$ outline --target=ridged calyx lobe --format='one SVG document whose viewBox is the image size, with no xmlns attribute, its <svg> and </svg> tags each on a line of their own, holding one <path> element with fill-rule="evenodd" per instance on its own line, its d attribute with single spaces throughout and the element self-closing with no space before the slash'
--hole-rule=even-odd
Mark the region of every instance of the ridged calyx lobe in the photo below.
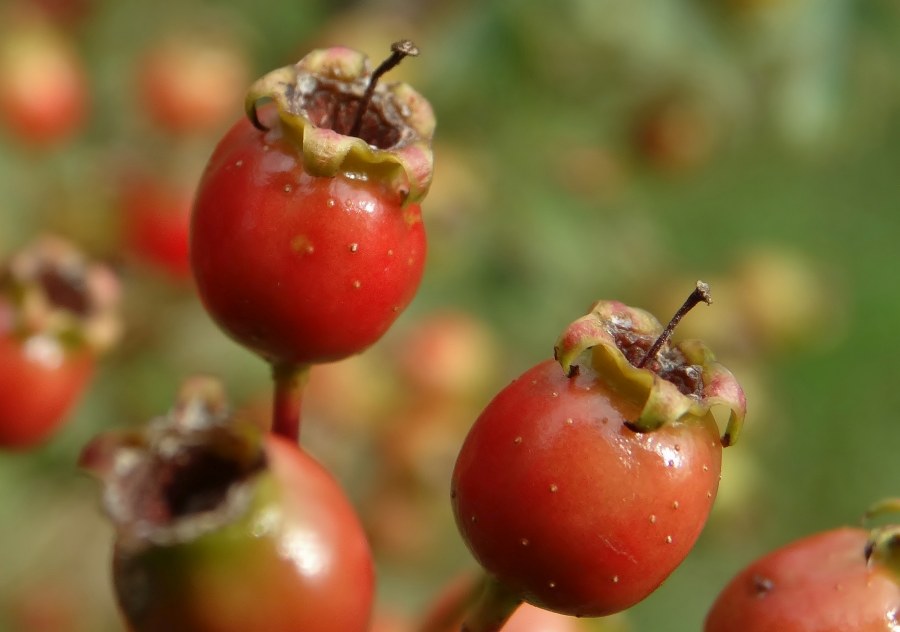
<svg viewBox="0 0 900 632">
<path fill-rule="evenodd" d="M 11 256 L 0 269 L 0 334 L 7 334 L 23 341 L 38 336 L 72 348 L 84 348 L 96 352 L 105 351 L 118 340 L 122 328 L 118 310 L 120 294 L 119 280 L 106 265 L 91 261 L 74 245 L 59 237 L 44 235 Z"/>
<path fill-rule="evenodd" d="M 433 156 L 431 145 L 436 119 L 428 101 L 407 84 L 401 82 L 377 84 L 364 113 L 358 133 L 351 135 L 358 111 L 362 106 L 373 70 L 365 54 L 343 47 L 313 50 L 295 64 L 272 71 L 255 82 L 248 92 L 245 104 L 248 117 L 257 127 L 266 128 L 260 119 L 259 107 L 263 101 L 273 100 L 283 131 L 301 147 L 304 169 L 312 175 L 330 177 L 343 172 L 364 172 L 370 177 L 385 181 L 407 203 L 420 202 L 429 188 L 433 171 Z"/>
<path fill-rule="evenodd" d="M 80 464 L 104 482 L 104 507 L 116 530 L 112 576 L 119 604 L 133 632 L 243 632 L 256 630 L 278 632 L 324 632 L 331 629 L 365 632 L 370 617 L 374 578 L 371 554 L 361 527 L 346 497 L 326 470 L 290 442 L 261 433 L 255 426 L 232 418 L 217 383 L 198 378 L 189 383 L 171 412 L 141 429 L 103 434 L 84 449 Z"/>
<path fill-rule="evenodd" d="M 579 362 L 589 362 L 593 369 L 615 388 L 642 405 L 640 415 L 629 424 L 631 428 L 645 433 L 688 416 L 703 417 L 713 406 L 724 405 L 731 410 L 722 441 L 723 446 L 732 445 L 738 438 L 746 412 L 746 400 L 742 389 L 732 373 L 716 360 L 712 352 L 700 340 L 686 340 L 673 345 L 666 344 L 639 369 L 645 356 L 664 329 L 650 312 L 615 301 L 597 301 L 588 314 L 570 324 L 559 338 L 555 346 L 555 356 L 564 371 L 570 375 L 577 371 Z"/>
</svg>

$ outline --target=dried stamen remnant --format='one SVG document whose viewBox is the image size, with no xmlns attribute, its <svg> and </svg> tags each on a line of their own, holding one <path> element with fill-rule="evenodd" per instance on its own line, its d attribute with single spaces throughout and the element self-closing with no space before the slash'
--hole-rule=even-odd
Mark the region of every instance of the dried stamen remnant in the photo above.
<svg viewBox="0 0 900 632">
<path fill-rule="evenodd" d="M 609 324 L 609 332 L 621 352 L 633 366 L 646 368 L 675 385 L 683 395 L 702 397 L 703 392 L 702 367 L 687 362 L 683 354 L 665 344 L 656 352 L 654 357 L 644 362 L 657 337 L 636 332 L 628 327 L 632 324 L 624 321 Z"/>
<path fill-rule="evenodd" d="M 308 86 L 312 87 L 309 92 L 294 92 L 289 98 L 296 113 L 306 117 L 316 127 L 330 129 L 343 134 L 348 134 L 363 102 L 362 96 L 348 90 L 348 86 L 323 78 L 316 79 L 309 75 Z M 398 144 L 403 136 L 401 132 L 404 124 L 388 96 L 382 93 L 376 93 L 371 99 L 362 118 L 362 122 L 357 133 L 353 135 L 380 149 L 388 149 Z"/>
<path fill-rule="evenodd" d="M 246 511 L 252 490 L 268 465 L 262 436 L 256 427 L 231 416 L 220 383 L 206 376 L 195 376 L 185 382 L 176 404 L 169 413 L 137 431 L 111 432 L 100 435 L 85 447 L 78 462 L 82 467 L 96 476 L 104 483 L 104 506 L 123 540 L 139 547 L 149 542 L 168 544 L 182 542 L 227 523 Z"/>
<path fill-rule="evenodd" d="M 69 270 L 57 267 L 44 266 L 39 273 L 37 279 L 45 294 L 54 306 L 67 310 L 80 316 L 88 316 L 91 310 L 91 301 L 85 278 L 82 270 Z"/>
<path fill-rule="evenodd" d="M 155 459 L 146 472 L 147 481 L 153 488 L 147 497 L 139 500 L 141 505 L 139 511 L 149 520 L 165 524 L 171 520 L 198 513 L 214 510 L 224 502 L 232 485 L 239 483 L 265 465 L 261 459 L 247 467 L 224 456 L 206 451 L 198 446 L 186 449 L 174 459 L 168 460 Z"/>
</svg>

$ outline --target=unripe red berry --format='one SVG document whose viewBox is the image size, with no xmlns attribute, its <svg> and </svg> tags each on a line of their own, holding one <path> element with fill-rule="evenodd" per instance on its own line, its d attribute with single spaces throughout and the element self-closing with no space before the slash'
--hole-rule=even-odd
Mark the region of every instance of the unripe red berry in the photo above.
<svg viewBox="0 0 900 632">
<path fill-rule="evenodd" d="M 224 137 L 211 158 L 199 186 L 192 219 L 191 258 L 198 290 L 208 312 L 229 336 L 275 364 L 303 365 L 337 360 L 360 352 L 378 340 L 412 299 L 422 275 L 426 245 L 419 204 L 431 180 L 432 160 L 430 144 L 435 121 L 429 104 L 406 84 L 376 85 L 367 101 L 372 72 L 364 55 L 343 47 L 313 51 L 296 64 L 267 74 L 251 87 L 247 101 L 249 120 L 240 120 Z M 274 101 L 273 105 L 261 107 L 262 100 Z"/>
</svg>

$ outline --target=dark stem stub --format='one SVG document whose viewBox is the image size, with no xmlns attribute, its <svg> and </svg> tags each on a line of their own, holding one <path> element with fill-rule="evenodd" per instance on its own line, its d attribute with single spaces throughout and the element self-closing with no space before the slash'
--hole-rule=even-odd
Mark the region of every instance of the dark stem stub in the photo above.
<svg viewBox="0 0 900 632">
<path fill-rule="evenodd" d="M 681 319 L 694 307 L 699 303 L 703 302 L 709 305 L 712 301 L 709 285 L 702 281 L 697 281 L 695 290 L 691 293 L 687 299 L 674 315 L 661 334 L 644 356 L 642 360 L 637 364 L 637 368 L 645 368 L 648 363 L 654 359 L 662 348 L 668 341 Z"/>
<path fill-rule="evenodd" d="M 419 50 L 411 40 L 401 40 L 391 45 L 392 54 L 381 63 L 372 74 L 366 89 L 360 101 L 353 124 L 347 135 L 352 136 L 359 136 L 365 114 L 369 106 L 377 84 L 381 77 L 400 63 L 406 56 L 418 56 Z"/>
</svg>

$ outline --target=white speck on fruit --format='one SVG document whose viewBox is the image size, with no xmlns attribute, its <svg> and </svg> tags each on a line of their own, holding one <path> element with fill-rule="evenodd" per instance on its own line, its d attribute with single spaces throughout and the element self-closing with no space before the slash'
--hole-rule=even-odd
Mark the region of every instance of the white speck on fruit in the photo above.
<svg viewBox="0 0 900 632">
<path fill-rule="evenodd" d="M 713 497 L 712 491 L 707 491 L 707 498 L 710 499 Z"/>
<path fill-rule="evenodd" d="M 566 424 L 571 425 L 574 423 L 574 419 L 572 418 L 567 418 L 566 420 Z"/>
<path fill-rule="evenodd" d="M 535 379 L 534 378 L 531 382 L 532 385 L 536 385 L 537 384 L 537 380 Z"/>
<path fill-rule="evenodd" d="M 529 545 L 529 540 L 526 538 L 522 538 L 520 541 L 521 546 L 526 547 Z"/>
<path fill-rule="evenodd" d="M 703 463 L 702 470 L 705 472 L 709 470 L 709 469 L 708 465 L 704 464 Z"/>
<path fill-rule="evenodd" d="M 554 391 L 551 394 L 552 397 L 558 397 L 558 392 Z"/>
<path fill-rule="evenodd" d="M 393 312 L 398 312 L 401 310 L 400 306 L 393 306 L 392 309 Z"/>
<path fill-rule="evenodd" d="M 550 589 L 551 587 L 551 589 L 556 587 L 556 583 L 553 581 L 551 581 L 547 583 Z"/>
<path fill-rule="evenodd" d="M 679 501 L 678 500 L 674 500 L 672 504 L 672 508 L 675 510 L 679 509 L 680 505 Z"/>
<path fill-rule="evenodd" d="M 517 445 L 521 444 L 523 439 L 522 438 L 521 436 L 518 436 L 514 438 L 513 443 Z"/>
<path fill-rule="evenodd" d="M 235 164 L 236 167 L 242 167 L 243 165 L 243 160 L 237 160 Z"/>
<path fill-rule="evenodd" d="M 554 483 L 551 483 L 549 486 L 549 491 L 552 493 L 554 493 L 558 491 L 558 485 Z"/>
<path fill-rule="evenodd" d="M 618 575 L 614 575 L 612 578 L 612 583 L 618 583 L 619 581 L 619 577 Z"/>
<path fill-rule="evenodd" d="M 349 248 L 350 252 L 354 253 L 358 251 L 359 247 L 358 243 L 350 243 Z"/>
<path fill-rule="evenodd" d="M 329 198 L 326 202 L 326 206 L 330 208 L 332 208 L 336 206 L 336 202 L 334 198 Z"/>
<path fill-rule="evenodd" d="M 681 450 L 681 448 L 679 444 L 675 444 L 674 446 L 674 450 L 677 452 L 680 452 Z"/>
<path fill-rule="evenodd" d="M 477 519 L 475 515 L 472 515 L 470 519 L 470 520 L 472 523 L 476 523 L 477 521 Z"/>
<path fill-rule="evenodd" d="M 293 187 L 289 184 L 285 184 L 283 188 L 285 193 L 291 193 L 293 189 Z"/>
<path fill-rule="evenodd" d="M 649 521 L 651 524 L 655 524 L 657 520 L 657 518 L 655 514 L 651 514 L 649 517 Z"/>
<path fill-rule="evenodd" d="M 361 281 L 357 280 L 354 280 L 352 284 L 352 285 L 355 289 L 359 289 L 361 286 Z"/>
<path fill-rule="evenodd" d="M 667 535 L 665 539 L 665 543 L 667 544 L 671 544 L 673 541 L 673 539 L 671 535 Z"/>
<path fill-rule="evenodd" d="M 394 253 L 393 249 L 389 249 L 387 252 L 388 257 L 389 256 L 393 256 L 394 254 Z"/>
</svg>

